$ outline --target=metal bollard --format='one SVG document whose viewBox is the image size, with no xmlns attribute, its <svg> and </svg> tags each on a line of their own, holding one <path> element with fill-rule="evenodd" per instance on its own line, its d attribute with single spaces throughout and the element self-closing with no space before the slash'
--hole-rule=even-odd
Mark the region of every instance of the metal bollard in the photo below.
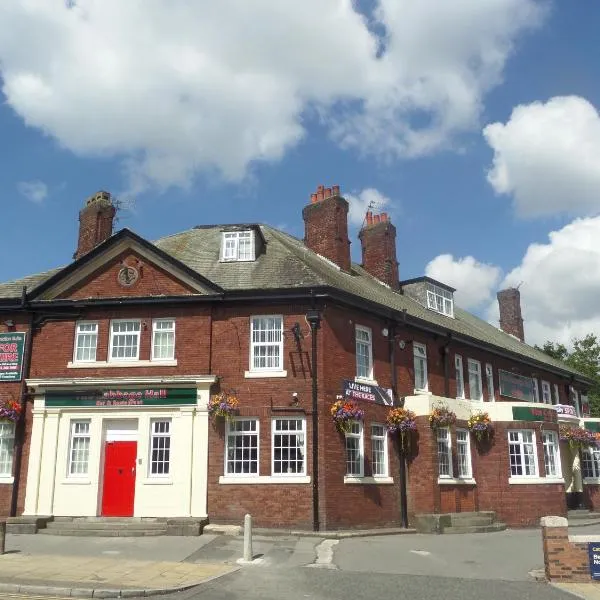
<svg viewBox="0 0 600 600">
<path fill-rule="evenodd" d="M 246 562 L 250 562 L 253 560 L 252 539 L 252 518 L 250 514 L 246 514 L 244 520 L 244 555 L 243 560 Z"/>
<path fill-rule="evenodd" d="M 6 525 L 6 521 L 0 521 L 0 555 L 1 555 L 5 553 L 5 545 Z"/>
</svg>

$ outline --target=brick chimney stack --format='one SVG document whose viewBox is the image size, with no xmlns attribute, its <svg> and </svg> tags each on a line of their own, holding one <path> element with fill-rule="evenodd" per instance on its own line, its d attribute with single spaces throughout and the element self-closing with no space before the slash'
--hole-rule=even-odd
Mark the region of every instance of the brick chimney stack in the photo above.
<svg viewBox="0 0 600 600">
<path fill-rule="evenodd" d="M 113 229 L 113 222 L 116 211 L 115 206 L 113 205 L 110 193 L 104 191 L 100 191 L 87 199 L 86 204 L 79 214 L 79 229 L 78 246 L 74 256 L 75 259 L 79 259 L 112 235 Z"/>
<path fill-rule="evenodd" d="M 366 214 L 366 222 L 359 234 L 362 252 L 362 266 L 369 273 L 395 290 L 399 290 L 399 272 L 396 251 L 396 229 L 389 219 L 387 213 L 374 214 L 370 210 Z"/>
<path fill-rule="evenodd" d="M 516 337 L 520 340 L 524 342 L 524 330 L 520 299 L 520 291 L 516 288 L 508 288 L 497 293 L 500 316 L 500 327 L 503 331 Z"/>
<path fill-rule="evenodd" d="M 319 185 L 315 194 L 311 194 L 311 202 L 303 210 L 303 217 L 305 224 L 305 232 L 304 243 L 308 248 L 330 260 L 347 272 L 351 270 L 350 244 L 347 219 L 349 204 L 340 194 L 339 185 L 329 188 Z"/>
</svg>

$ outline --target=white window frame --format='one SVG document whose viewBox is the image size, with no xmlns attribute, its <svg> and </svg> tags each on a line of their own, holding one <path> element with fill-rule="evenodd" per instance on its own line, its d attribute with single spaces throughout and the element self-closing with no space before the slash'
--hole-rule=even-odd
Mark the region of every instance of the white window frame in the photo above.
<svg viewBox="0 0 600 600">
<path fill-rule="evenodd" d="M 560 404 L 560 401 L 559 388 L 557 383 L 553 384 L 553 404 Z"/>
<path fill-rule="evenodd" d="M 439 313 L 450 317 L 454 317 L 453 304 L 454 306 L 453 293 L 428 281 L 426 291 L 427 303 L 427 307 L 432 310 Z"/>
<path fill-rule="evenodd" d="M 451 431 L 449 427 L 441 427 L 436 430 L 438 474 L 439 479 L 453 479 L 452 443 L 451 436 Z M 442 458 L 446 459 L 448 463 L 448 473 L 442 473 Z M 445 452 L 441 449 L 441 444 L 446 444 Z"/>
<path fill-rule="evenodd" d="M 388 441 L 386 428 L 383 424 L 377 423 L 371 423 L 371 461 L 373 473 L 372 474 L 374 478 L 385 478 L 389 477 Z M 383 467 L 383 473 L 375 473 L 374 465 L 380 462 L 375 460 L 375 441 L 382 443 L 383 459 L 382 463 Z M 382 433 L 375 433 L 373 428 L 380 428 Z"/>
<path fill-rule="evenodd" d="M 493 367 L 491 363 L 486 363 L 485 368 L 486 376 L 486 380 L 488 399 L 489 402 L 495 402 L 495 391 L 493 371 Z"/>
<path fill-rule="evenodd" d="M 374 379 L 373 354 L 373 342 L 372 329 L 368 327 L 360 325 L 355 325 L 355 347 L 356 369 L 356 380 L 373 381 Z M 358 350 L 359 344 L 366 346 L 367 350 L 368 365 L 367 372 L 367 376 L 359 375 L 359 354 Z M 367 334 L 368 340 L 359 339 L 359 332 Z"/>
<path fill-rule="evenodd" d="M 521 430 L 517 429 L 510 429 L 507 433 L 509 453 L 509 468 L 510 478 L 521 479 L 537 479 L 539 473 L 537 452 L 536 437 L 534 429 L 525 429 Z M 524 472 L 521 474 L 513 473 L 513 466 L 510 459 L 513 455 L 510 451 L 511 444 L 517 443 L 519 447 L 519 451 L 518 455 L 521 460 L 521 468 Z M 530 455 L 525 450 L 525 445 L 531 445 L 533 452 L 533 473 L 525 474 L 526 457 Z M 511 441 L 511 433 L 515 434 L 519 437 L 516 442 Z M 531 442 L 525 440 L 525 434 L 531 434 Z"/>
<path fill-rule="evenodd" d="M 465 399 L 465 389 L 464 372 L 463 365 L 462 356 L 455 354 L 455 369 L 456 391 L 456 395 L 457 399 Z"/>
<path fill-rule="evenodd" d="M 541 399 L 542 403 L 551 405 L 552 403 L 551 385 L 548 381 L 542 380 L 541 383 L 542 395 Z"/>
<path fill-rule="evenodd" d="M 237 417 L 226 421 L 225 443 L 224 462 L 224 475 L 229 478 L 250 478 L 259 476 L 260 472 L 260 423 L 258 418 L 250 417 Z M 247 435 L 256 438 L 256 461 L 250 460 L 249 464 L 256 462 L 256 472 L 228 472 L 229 462 L 228 458 L 229 452 L 229 437 L 240 437 Z M 255 423 L 255 429 L 246 431 L 232 431 L 230 426 L 234 423 L 243 422 L 245 421 Z M 236 461 L 234 456 L 233 464 L 241 461 Z M 242 466 L 244 461 L 241 459 Z"/>
<path fill-rule="evenodd" d="M 582 416 L 582 409 L 579 398 L 579 394 L 577 390 L 570 386 L 572 401 L 575 408 L 576 414 L 577 417 L 581 418 Z"/>
<path fill-rule="evenodd" d="M 474 359 L 468 358 L 467 361 L 468 365 L 469 385 L 469 397 L 471 401 L 479 402 L 483 402 L 483 386 L 481 368 L 481 362 Z M 476 377 L 479 390 L 479 397 L 477 398 L 473 397 L 473 392 L 471 383 L 472 379 L 472 376 Z"/>
<path fill-rule="evenodd" d="M 230 231 L 223 231 L 221 241 L 221 261 L 226 262 L 249 262 L 255 260 L 255 233 L 251 228 L 250 230 Z M 240 239 L 250 239 L 250 246 L 247 255 L 241 257 L 240 246 L 241 248 Z M 229 246 L 228 241 L 234 242 Z"/>
<path fill-rule="evenodd" d="M 539 403 L 541 399 L 540 394 L 539 387 L 539 383 L 537 378 L 532 378 L 533 385 L 534 401 L 534 402 Z"/>
<path fill-rule="evenodd" d="M 153 418 L 150 422 L 149 456 L 148 459 L 148 478 L 160 478 L 158 479 L 170 478 L 171 474 L 172 455 L 172 418 Z M 155 448 L 158 452 L 166 450 L 167 460 L 157 461 L 153 461 L 154 442 L 162 439 L 168 440 L 168 448 Z M 166 465 L 166 472 L 160 473 L 153 473 L 154 464 L 161 464 Z M 161 423 L 167 423 L 168 427 L 168 431 L 164 432 L 155 431 L 155 425 Z"/>
<path fill-rule="evenodd" d="M 428 392 L 428 379 L 427 356 L 427 345 L 417 342 L 413 342 L 413 357 L 414 379 L 414 387 L 415 391 Z M 423 378 L 423 385 L 417 385 L 422 382 L 417 381 L 418 363 L 422 364 Z"/>
<path fill-rule="evenodd" d="M 589 480 L 600 481 L 600 448 L 584 448 L 582 451 L 582 473 L 584 481 Z"/>
<path fill-rule="evenodd" d="M 171 361 L 175 359 L 176 326 L 175 318 L 157 318 L 152 321 L 151 361 Z M 172 333 L 173 340 L 172 347 L 172 352 L 170 356 L 157 358 L 155 354 L 155 342 L 157 335 L 164 333 Z M 168 329 L 157 329 L 157 323 L 172 323 L 172 327 Z"/>
<path fill-rule="evenodd" d="M 80 478 L 88 479 L 89 475 L 89 471 L 92 439 L 91 436 L 91 419 L 73 419 L 70 421 L 69 438 L 69 448 L 67 470 L 67 478 Z M 73 455 L 75 439 L 80 439 L 88 439 L 87 452 L 85 463 L 82 461 L 76 461 L 86 465 L 85 466 L 85 471 L 77 472 L 73 472 L 73 467 L 75 463 Z M 75 431 L 80 424 L 84 424 L 87 425 L 87 432 L 83 433 Z"/>
<path fill-rule="evenodd" d="M 141 341 L 141 319 L 114 319 L 110 321 L 109 342 L 108 362 L 127 362 L 138 361 L 139 357 Z M 137 347 L 136 355 L 132 357 L 113 357 L 114 338 L 119 335 L 135 335 L 137 338 Z M 119 323 L 138 323 L 138 330 L 130 332 L 114 332 L 112 326 Z"/>
<path fill-rule="evenodd" d="M 282 315 L 254 315 L 250 317 L 250 360 L 249 371 L 253 373 L 283 372 L 284 348 L 284 319 Z M 280 340 L 277 342 L 254 342 L 255 322 L 261 319 L 271 319 L 275 321 L 279 320 L 279 326 Z M 259 367 L 255 366 L 255 349 L 259 347 L 270 347 L 277 348 L 278 354 L 278 364 L 274 366 Z M 278 330 L 274 328 L 272 331 L 276 332 Z M 265 363 L 267 358 L 265 356 Z M 268 329 L 264 331 L 270 331 Z"/>
<path fill-rule="evenodd" d="M 12 472 L 14 460 L 15 423 L 11 421 L 2 421 L 0 424 L 0 478 L 5 479 L 12 478 Z"/>
<path fill-rule="evenodd" d="M 273 417 L 271 423 L 271 473 L 273 477 L 280 477 L 284 478 L 306 476 L 307 464 L 307 447 L 306 424 L 306 419 L 290 416 L 283 417 Z M 275 466 L 276 464 L 275 449 L 276 451 L 275 439 L 277 435 L 286 436 L 301 436 L 302 440 L 302 444 L 295 447 L 299 448 L 302 455 L 302 470 L 295 472 L 276 472 Z M 294 421 L 301 422 L 302 426 L 301 429 L 291 430 L 276 430 L 276 423 L 279 421 Z M 281 458 L 279 462 L 285 462 Z M 291 445 L 286 448 L 291 448 Z M 285 448 L 283 445 L 281 448 Z"/>
<path fill-rule="evenodd" d="M 585 394 L 581 394 L 579 395 L 580 401 L 579 399 L 581 411 L 581 416 L 584 417 L 584 413 L 583 408 L 584 410 L 584 404 L 588 406 L 588 412 L 589 410 L 589 397 Z"/>
<path fill-rule="evenodd" d="M 76 322 L 73 356 L 73 362 L 79 363 L 90 362 L 96 362 L 97 358 L 97 352 L 99 332 L 99 325 L 97 321 L 82 320 Z M 84 337 L 87 336 L 95 336 L 95 342 L 93 358 L 78 358 L 79 340 L 80 336 Z M 80 331 L 80 326 L 89 326 L 94 325 L 96 330 L 92 332 L 88 331 Z"/>
<path fill-rule="evenodd" d="M 457 475 L 459 479 L 471 479 L 473 478 L 470 436 L 468 429 L 456 428 L 456 435 L 457 457 Z M 461 458 L 463 455 L 466 459 L 466 472 L 461 473 Z M 464 454 L 461 454 L 461 448 L 465 450 Z"/>
<path fill-rule="evenodd" d="M 559 441 L 557 432 L 553 431 L 542 431 L 542 438 L 544 453 L 545 473 L 546 477 L 555 478 L 560 478 L 562 477 Z M 554 465 L 554 472 L 551 473 L 549 456 L 553 459 Z"/>
<path fill-rule="evenodd" d="M 351 425 L 351 430 L 345 433 L 345 460 L 346 468 L 345 477 L 364 477 L 364 429 L 362 421 L 353 421 Z M 359 473 L 348 473 L 348 467 L 349 463 L 348 456 L 348 439 L 358 439 L 359 443 Z M 355 427 L 358 428 L 358 432 L 355 431 Z"/>
</svg>

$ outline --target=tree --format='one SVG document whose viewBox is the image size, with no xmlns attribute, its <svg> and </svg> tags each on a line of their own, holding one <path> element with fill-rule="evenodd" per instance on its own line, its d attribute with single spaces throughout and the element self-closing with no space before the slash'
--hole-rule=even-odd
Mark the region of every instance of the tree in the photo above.
<svg viewBox="0 0 600 600">
<path fill-rule="evenodd" d="M 561 360 L 573 368 L 590 378 L 593 382 L 588 391 L 588 398 L 590 405 L 591 416 L 600 417 L 600 341 L 595 334 L 589 334 L 582 338 L 573 340 L 573 348 L 570 352 L 563 344 L 546 341 L 542 347 L 536 346 L 537 349 L 556 359 Z"/>
</svg>

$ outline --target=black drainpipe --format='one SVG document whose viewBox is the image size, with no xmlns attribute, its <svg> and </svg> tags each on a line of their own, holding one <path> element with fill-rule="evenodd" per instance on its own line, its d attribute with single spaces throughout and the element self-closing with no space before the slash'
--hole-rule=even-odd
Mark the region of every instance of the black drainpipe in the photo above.
<svg viewBox="0 0 600 600">
<path fill-rule="evenodd" d="M 306 319 L 311 328 L 311 336 L 312 354 L 311 358 L 312 370 L 312 477 L 313 531 L 320 531 L 319 512 L 319 476 L 318 431 L 318 388 L 317 349 L 317 332 L 320 327 L 321 316 L 318 310 L 313 308 L 307 312 Z"/>
<path fill-rule="evenodd" d="M 22 459 L 25 433 L 27 395 L 27 389 L 26 380 L 29 376 L 29 371 L 31 362 L 32 348 L 32 340 L 34 328 L 34 316 L 31 312 L 29 327 L 26 337 L 21 377 L 20 401 L 21 411 L 15 429 L 15 453 L 14 476 L 11 495 L 10 514 L 11 518 L 17 515 L 18 494 L 20 486 Z M 26 299 L 27 289 L 25 285 L 22 290 L 21 305 L 20 309 L 25 309 L 26 305 Z"/>
</svg>

